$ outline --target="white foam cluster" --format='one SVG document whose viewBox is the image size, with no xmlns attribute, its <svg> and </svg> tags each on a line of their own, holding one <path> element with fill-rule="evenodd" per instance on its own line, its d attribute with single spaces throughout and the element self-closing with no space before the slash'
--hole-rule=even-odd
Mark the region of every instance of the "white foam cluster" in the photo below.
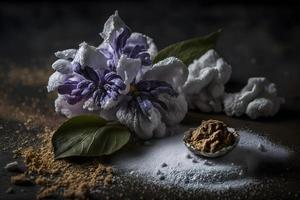
<svg viewBox="0 0 300 200">
<path fill-rule="evenodd" d="M 222 112 L 222 100 L 224 93 L 224 86 L 226 82 L 230 79 L 231 73 L 231 66 L 224 61 L 217 53 L 215 50 L 209 50 L 202 56 L 189 65 L 189 73 L 188 78 L 183 88 L 185 94 L 188 102 L 189 108 L 194 109 L 196 108 L 204 112 Z"/>
<path fill-rule="evenodd" d="M 265 77 L 257 77 L 249 78 L 246 86 L 238 93 L 225 93 L 224 86 L 230 78 L 232 70 L 230 65 L 224 61 L 224 59 L 219 56 L 215 50 L 211 49 L 198 59 L 188 66 L 189 73 L 188 78 L 183 87 L 183 91 L 186 97 L 188 103 L 189 109 L 197 109 L 203 112 L 219 112 L 224 111 L 229 116 L 240 116 L 244 114 L 248 115 L 250 118 L 255 119 L 259 117 L 269 117 L 274 115 L 279 111 L 280 105 L 284 102 L 284 98 L 278 97 L 277 92 L 276 85 L 267 80 Z"/>
<path fill-rule="evenodd" d="M 253 78 L 249 78 L 247 84 L 240 92 L 236 93 L 229 93 L 225 94 L 224 99 L 224 110 L 227 115 L 232 116 L 240 116 L 244 114 L 248 115 L 250 118 L 255 119 L 259 117 L 269 117 L 275 115 L 279 110 L 280 104 L 284 102 L 284 98 L 278 97 L 277 92 L 276 85 L 270 82 L 264 77 L 255 77 Z"/>
</svg>

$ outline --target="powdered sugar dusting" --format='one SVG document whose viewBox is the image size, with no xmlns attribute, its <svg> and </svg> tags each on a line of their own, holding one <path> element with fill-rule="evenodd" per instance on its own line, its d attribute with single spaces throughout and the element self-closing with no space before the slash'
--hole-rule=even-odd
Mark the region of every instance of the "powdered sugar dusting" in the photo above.
<svg viewBox="0 0 300 200">
<path fill-rule="evenodd" d="M 133 176 L 143 177 L 149 181 L 159 184 L 179 187 L 191 189 L 202 188 L 217 190 L 242 187 L 251 184 L 255 184 L 256 180 L 255 175 L 263 171 L 263 167 L 270 164 L 275 165 L 286 163 L 291 153 L 287 148 L 273 143 L 266 138 L 255 134 L 245 130 L 238 130 L 240 137 L 240 141 L 236 148 L 226 155 L 222 157 L 213 159 L 208 159 L 194 155 L 185 146 L 182 140 L 183 134 L 189 127 L 180 126 L 176 131 L 176 134 L 170 137 L 158 140 L 153 140 L 145 145 L 141 145 L 134 148 L 122 151 L 112 156 L 111 161 L 115 168 L 124 171 Z"/>
</svg>

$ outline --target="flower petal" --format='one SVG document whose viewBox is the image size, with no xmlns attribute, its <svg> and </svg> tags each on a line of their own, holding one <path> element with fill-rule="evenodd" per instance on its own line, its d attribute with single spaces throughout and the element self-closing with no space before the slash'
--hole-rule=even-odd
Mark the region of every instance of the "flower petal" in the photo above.
<svg viewBox="0 0 300 200">
<path fill-rule="evenodd" d="M 107 93 L 107 96 L 106 94 L 101 102 L 101 108 L 105 110 L 107 110 L 111 109 L 117 105 L 120 101 L 121 100 L 121 96 L 120 96 L 116 94 L 117 96 L 112 92 L 111 94 L 109 93 Z"/>
<path fill-rule="evenodd" d="M 187 103 L 183 94 L 178 95 L 177 97 L 173 97 L 169 95 L 165 94 L 163 94 L 159 96 L 159 99 L 167 106 L 167 110 L 161 110 L 162 120 L 165 124 L 169 126 L 173 126 L 177 124 L 182 121 L 185 116 L 187 112 Z"/>
<path fill-rule="evenodd" d="M 54 91 L 59 85 L 62 85 L 68 76 L 59 72 L 54 72 L 49 78 L 47 88 L 48 92 Z"/>
<path fill-rule="evenodd" d="M 143 80 L 158 80 L 163 81 L 168 83 L 177 91 L 179 91 L 186 80 L 188 75 L 188 71 L 186 66 L 178 59 L 174 57 L 169 57 L 155 64 L 152 68 L 145 72 L 144 77 L 143 75 Z"/>
<path fill-rule="evenodd" d="M 167 126 L 163 123 L 160 123 L 156 129 L 155 129 L 153 133 L 153 137 L 157 138 L 161 138 L 166 136 L 168 133 L 166 127 Z"/>
<path fill-rule="evenodd" d="M 97 70 L 101 70 L 106 68 L 107 64 L 107 60 L 103 54 L 93 46 L 88 45 L 88 44 L 84 42 L 79 45 L 80 47 L 76 54 L 74 59 L 71 64 L 78 63 L 84 68 L 86 66 L 88 66 L 92 68 L 97 71 Z"/>
<path fill-rule="evenodd" d="M 63 59 L 59 59 L 57 60 L 52 64 L 52 68 L 57 71 L 64 74 L 68 74 L 73 72 L 73 69 L 70 61 Z"/>
<path fill-rule="evenodd" d="M 60 59 L 64 59 L 68 60 L 70 59 L 74 59 L 75 55 L 76 55 L 77 49 L 65 49 L 67 50 L 59 51 L 55 52 L 55 56 Z"/>
<path fill-rule="evenodd" d="M 157 52 L 157 48 L 154 42 L 153 43 L 153 39 L 143 34 L 135 32 L 133 32 L 130 37 L 129 37 L 127 41 L 127 45 L 137 45 L 142 46 L 147 49 L 147 51 L 150 55 L 152 61 L 155 56 L 156 56 Z"/>
<path fill-rule="evenodd" d="M 67 103 L 67 100 L 64 95 L 58 95 L 58 97 L 55 101 L 55 110 L 56 112 L 64 115 L 69 118 L 79 115 L 85 114 L 88 113 L 93 113 L 89 111 L 88 110 L 84 110 L 83 107 L 84 102 L 83 100 L 77 103 L 78 104 L 71 105 Z"/>
<path fill-rule="evenodd" d="M 127 126 L 141 139 L 146 140 L 151 138 L 155 136 L 159 136 L 160 137 L 165 136 L 166 132 L 165 130 L 160 130 L 159 132 L 158 128 L 162 126 L 161 123 L 161 117 L 160 113 L 156 108 L 152 107 L 153 108 L 149 111 L 150 113 L 150 117 L 148 117 L 138 110 L 138 108 L 134 106 L 129 107 L 126 105 L 122 105 L 116 114 L 117 117 L 120 122 L 121 123 Z"/>
<path fill-rule="evenodd" d="M 109 17 L 107 21 L 105 22 L 104 27 L 102 33 L 100 33 L 100 35 L 106 43 L 107 42 L 112 42 L 112 34 L 117 30 L 118 30 L 123 27 L 127 27 L 126 26 L 122 19 L 119 17 L 118 12 L 119 11 L 115 11 L 115 13 Z"/>
<path fill-rule="evenodd" d="M 137 45 L 143 47 L 144 49 L 148 49 L 147 36 L 144 35 L 140 33 L 135 32 L 131 34 L 129 38 L 128 38 L 126 42 L 126 46 L 130 46 L 133 47 Z"/>
<path fill-rule="evenodd" d="M 148 52 L 150 55 L 152 62 L 154 58 L 157 54 L 158 52 L 158 51 L 156 46 L 152 38 L 151 38 L 147 36 L 146 35 L 147 39 L 147 43 L 149 48 L 148 47 Z"/>
<path fill-rule="evenodd" d="M 138 73 L 140 69 L 141 65 L 141 60 L 139 59 L 135 59 L 129 58 L 128 59 L 126 55 L 122 55 L 119 61 L 116 69 L 117 73 L 123 80 L 127 87 L 129 87 L 129 84 L 134 80 Z"/>
</svg>

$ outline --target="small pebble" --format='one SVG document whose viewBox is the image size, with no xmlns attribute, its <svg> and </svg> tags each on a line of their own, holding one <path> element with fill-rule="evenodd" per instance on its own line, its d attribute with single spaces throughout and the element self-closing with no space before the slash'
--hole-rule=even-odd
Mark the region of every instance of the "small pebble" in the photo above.
<svg viewBox="0 0 300 200">
<path fill-rule="evenodd" d="M 132 175 L 136 172 L 132 171 L 129 171 L 131 172 L 128 174 Z"/>
<path fill-rule="evenodd" d="M 259 143 L 257 147 L 261 152 L 266 152 L 267 151 L 265 147 L 260 143 Z"/>
<path fill-rule="evenodd" d="M 7 166 L 3 167 L 9 172 L 23 172 L 23 171 L 19 165 L 17 161 L 12 162 L 5 165 Z"/>
<path fill-rule="evenodd" d="M 186 154 L 186 158 L 188 159 L 192 159 L 192 156 L 190 154 Z"/>
<path fill-rule="evenodd" d="M 205 160 L 203 164 L 208 166 L 212 166 L 215 165 L 211 162 L 207 160 Z"/>
<path fill-rule="evenodd" d="M 159 175 L 163 173 L 159 170 L 157 170 L 156 174 Z"/>
<path fill-rule="evenodd" d="M 244 173 L 242 169 L 239 173 L 239 176 L 242 176 Z"/>
<path fill-rule="evenodd" d="M 161 180 L 165 180 L 165 175 L 164 177 L 163 175 L 158 178 Z"/>
<path fill-rule="evenodd" d="M 161 166 L 162 167 L 166 167 L 169 166 L 165 163 L 162 163 Z"/>
<path fill-rule="evenodd" d="M 14 189 L 11 187 L 9 187 L 5 192 L 5 193 L 10 194 L 14 193 Z"/>
<path fill-rule="evenodd" d="M 192 161 L 193 163 L 197 163 L 199 162 L 195 159 L 193 159 Z"/>
</svg>

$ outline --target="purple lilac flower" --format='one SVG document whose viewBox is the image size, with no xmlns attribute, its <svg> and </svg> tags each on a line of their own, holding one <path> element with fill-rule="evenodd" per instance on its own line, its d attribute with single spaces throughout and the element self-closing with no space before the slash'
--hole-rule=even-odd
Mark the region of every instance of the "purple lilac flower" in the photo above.
<svg viewBox="0 0 300 200">
<path fill-rule="evenodd" d="M 121 27 L 120 29 L 114 32 L 113 33 L 112 41 L 99 49 L 106 57 L 108 59 L 107 61 L 107 65 L 111 68 L 109 69 L 115 70 L 116 67 L 121 56 L 121 55 L 125 55 L 129 58 L 138 59 L 140 59 L 143 66 L 148 66 L 152 64 L 151 60 L 150 55 L 147 51 L 149 47 L 147 43 L 147 39 L 144 37 L 130 38 L 131 34 L 130 28 L 126 27 Z"/>
<path fill-rule="evenodd" d="M 121 90 L 125 90 L 126 86 L 123 82 L 120 76 L 113 71 L 105 70 L 101 73 L 94 70 L 93 68 L 86 66 L 82 68 L 79 63 L 74 63 L 74 74 L 65 80 L 63 84 L 58 87 L 58 93 L 66 96 L 67 102 L 72 105 L 73 105 L 84 99 L 86 100 L 92 97 L 94 102 L 96 106 L 101 107 L 106 102 L 111 99 L 116 101 L 119 95 Z"/>
</svg>

